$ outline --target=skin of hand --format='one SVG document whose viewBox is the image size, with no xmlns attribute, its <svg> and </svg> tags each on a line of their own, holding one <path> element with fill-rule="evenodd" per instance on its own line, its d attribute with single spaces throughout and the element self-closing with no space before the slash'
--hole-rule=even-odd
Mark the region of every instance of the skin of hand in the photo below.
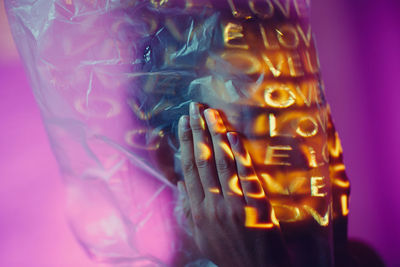
<svg viewBox="0 0 400 267">
<path fill-rule="evenodd" d="M 179 122 L 179 137 L 181 148 L 181 157 L 184 180 L 178 183 L 178 190 L 186 195 L 184 206 L 188 206 L 190 211 L 189 218 L 194 240 L 202 254 L 208 258 L 220 267 L 267 266 L 290 266 L 288 252 L 284 242 L 280 228 L 266 195 L 251 163 L 251 159 L 238 133 L 232 132 L 227 133 L 226 129 L 218 111 L 209 108 L 203 112 L 204 107 L 196 103 L 190 103 L 190 116 L 183 116 Z M 249 218 L 251 214 L 264 224 L 255 226 Z M 234 194 L 229 186 L 230 183 L 237 183 L 239 191 Z"/>
<path fill-rule="evenodd" d="M 233 132 L 227 133 L 223 122 L 217 110 L 208 109 L 203 113 L 203 105 L 191 103 L 190 116 L 183 116 L 179 123 L 179 135 L 182 153 L 181 157 L 185 180 L 178 183 L 178 188 L 183 197 L 186 214 L 195 241 L 202 254 L 221 267 L 230 266 L 294 266 L 290 259 L 278 223 L 274 217 L 270 204 L 262 189 L 260 182 L 251 164 L 251 160 L 238 134 Z M 358 241 L 349 241 L 347 228 L 349 209 L 350 183 L 344 167 L 342 147 L 328 108 L 328 137 L 327 142 L 329 154 L 329 166 L 332 185 L 334 262 L 336 267 L 355 266 L 385 266 L 379 255 L 365 243 Z M 259 218 L 267 223 L 265 228 L 253 228 L 246 225 L 246 207 L 252 207 Z M 237 177 L 238 186 L 243 194 L 232 194 L 227 184 L 232 181 L 232 177 Z"/>
</svg>

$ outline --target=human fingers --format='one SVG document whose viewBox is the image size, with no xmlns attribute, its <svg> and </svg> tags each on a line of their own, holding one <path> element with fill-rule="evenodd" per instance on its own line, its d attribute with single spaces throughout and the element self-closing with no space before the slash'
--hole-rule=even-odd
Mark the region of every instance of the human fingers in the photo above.
<svg viewBox="0 0 400 267">
<path fill-rule="evenodd" d="M 201 184 L 200 179 L 195 162 L 194 151 L 194 147 L 192 133 L 188 116 L 182 116 L 179 121 L 178 132 L 180 144 L 181 152 L 181 162 L 187 193 L 189 197 L 190 204 L 193 208 L 197 206 L 204 200 L 204 195 L 203 188 Z"/>
<path fill-rule="evenodd" d="M 206 123 L 202 115 L 202 107 L 200 104 L 192 102 L 190 105 L 190 126 L 192 130 L 194 148 L 194 152 L 195 162 L 206 199 L 207 197 L 211 200 L 214 200 L 222 195 L 220 193 L 221 189 L 218 179 L 218 175 L 216 170 L 212 148 L 211 138 L 208 132 L 207 128 Z"/>
<path fill-rule="evenodd" d="M 242 206 L 244 201 L 242 197 L 234 194 L 229 186 L 232 179 L 236 179 L 237 175 L 236 167 L 233 153 L 229 144 L 226 133 L 227 133 L 226 128 L 220 115 L 218 111 L 213 109 L 207 109 L 204 113 L 209 131 L 211 136 L 214 154 L 216 168 L 223 195 L 226 200 L 231 202 L 231 206 Z"/>
<path fill-rule="evenodd" d="M 235 159 L 238 176 L 235 183 L 240 183 L 243 192 L 236 192 L 243 195 L 246 202 L 245 212 L 246 216 L 246 225 L 250 227 L 258 227 L 253 223 L 259 219 L 269 222 L 258 226 L 265 228 L 271 228 L 278 223 L 273 212 L 271 205 L 266 196 L 261 183 L 256 173 L 252 164 L 251 158 L 242 141 L 238 134 L 234 132 L 229 132 L 227 136 L 230 144 L 232 148 Z"/>
</svg>

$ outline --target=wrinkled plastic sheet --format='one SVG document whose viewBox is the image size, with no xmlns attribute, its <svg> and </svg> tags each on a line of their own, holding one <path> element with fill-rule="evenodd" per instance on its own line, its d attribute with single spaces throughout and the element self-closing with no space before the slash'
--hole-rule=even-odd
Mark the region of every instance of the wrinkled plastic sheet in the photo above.
<svg viewBox="0 0 400 267">
<path fill-rule="evenodd" d="M 72 231 L 88 253 L 95 259 L 124 266 L 213 266 L 210 262 L 197 255 L 183 217 L 175 184 L 182 178 L 177 137 L 177 122 L 180 116 L 188 114 L 188 103 L 195 101 L 220 110 L 229 129 L 242 134 L 280 221 L 287 224 L 305 221 L 312 221 L 323 228 L 325 239 L 318 241 L 329 260 L 330 242 L 331 192 L 329 180 L 328 134 L 332 129 L 319 75 L 319 66 L 308 18 L 309 12 L 308 1 L 242 1 L 114 0 L 7 0 L 6 5 L 14 37 L 25 64 L 37 102 L 40 108 L 52 147 L 61 169 L 67 190 L 67 212 Z"/>
</svg>

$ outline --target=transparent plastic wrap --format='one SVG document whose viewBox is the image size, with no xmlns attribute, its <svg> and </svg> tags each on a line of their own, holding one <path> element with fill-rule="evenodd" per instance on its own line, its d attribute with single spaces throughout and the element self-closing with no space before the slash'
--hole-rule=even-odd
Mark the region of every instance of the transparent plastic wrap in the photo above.
<svg viewBox="0 0 400 267">
<path fill-rule="evenodd" d="M 176 184 L 182 178 L 177 127 L 179 117 L 188 114 L 188 104 L 194 101 L 219 110 L 229 130 L 237 131 L 242 135 L 263 186 L 271 202 L 289 245 L 304 255 L 303 266 L 330 266 L 333 261 L 333 218 L 347 220 L 349 184 L 344 173 L 340 143 L 332 123 L 320 80 L 319 65 L 309 21 L 309 3 L 305 0 L 198 0 L 35 0 L 5 0 L 13 35 L 22 57 L 54 151 L 62 172 L 67 190 L 67 212 L 72 231 L 89 254 L 97 260 L 125 266 L 212 266 L 211 262 L 196 254 L 182 214 Z M 233 194 L 240 190 L 233 182 L 231 187 Z"/>
</svg>

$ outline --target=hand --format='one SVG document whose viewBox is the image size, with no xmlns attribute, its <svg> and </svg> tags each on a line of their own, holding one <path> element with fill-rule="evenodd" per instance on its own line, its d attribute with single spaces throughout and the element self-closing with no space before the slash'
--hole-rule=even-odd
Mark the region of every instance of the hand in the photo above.
<svg viewBox="0 0 400 267">
<path fill-rule="evenodd" d="M 227 133 L 222 120 L 216 110 L 208 109 L 203 113 L 203 107 L 193 102 L 190 107 L 190 117 L 184 115 L 179 122 L 179 136 L 181 147 L 181 157 L 185 183 L 179 182 L 178 186 L 188 197 L 186 205 L 190 207 L 190 217 L 192 230 L 195 242 L 202 253 L 220 267 L 267 266 L 288 266 L 288 252 L 285 246 L 279 226 L 272 209 L 250 160 L 251 159 L 238 134 L 233 132 Z"/>
</svg>

